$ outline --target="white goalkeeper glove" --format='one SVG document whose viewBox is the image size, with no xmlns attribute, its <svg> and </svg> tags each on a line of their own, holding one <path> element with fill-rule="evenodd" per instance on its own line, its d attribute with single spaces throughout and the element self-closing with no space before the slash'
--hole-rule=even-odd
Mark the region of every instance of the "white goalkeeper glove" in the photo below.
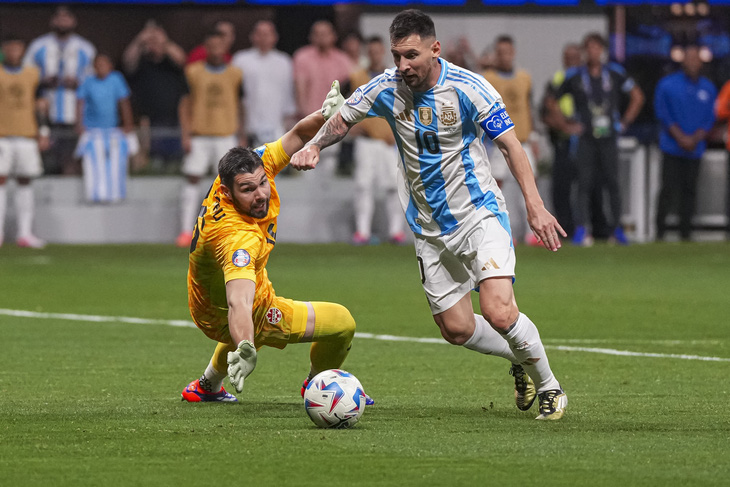
<svg viewBox="0 0 730 487">
<path fill-rule="evenodd" d="M 344 104 L 345 100 L 343 96 L 341 95 L 339 81 L 335 80 L 332 84 L 332 86 L 325 99 L 321 109 L 321 113 L 326 121 L 339 111 L 340 107 Z"/>
<path fill-rule="evenodd" d="M 241 393 L 243 389 L 244 381 L 256 367 L 257 357 L 257 353 L 253 344 L 247 340 L 243 340 L 238 344 L 238 348 L 233 352 L 229 352 L 227 356 L 229 380 L 235 388 L 237 392 Z"/>
</svg>

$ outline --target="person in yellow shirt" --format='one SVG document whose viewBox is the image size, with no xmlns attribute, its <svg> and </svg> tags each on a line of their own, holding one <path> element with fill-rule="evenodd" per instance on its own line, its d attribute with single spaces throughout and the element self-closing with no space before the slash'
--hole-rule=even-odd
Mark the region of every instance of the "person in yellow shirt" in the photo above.
<svg viewBox="0 0 730 487">
<path fill-rule="evenodd" d="M 324 115 L 316 112 L 302 120 L 277 141 L 254 149 L 238 147 L 229 150 L 218 165 L 219 174 L 202 204 L 191 242 L 188 277 L 188 296 L 190 312 L 195 323 L 209 338 L 219 342 L 207 368 L 200 378 L 190 383 L 182 392 L 182 399 L 189 402 L 236 402 L 238 398 L 226 392 L 222 385 L 227 372 L 232 385 L 241 393 L 246 378 L 256 367 L 257 350 L 264 346 L 283 348 L 290 343 L 312 342 L 310 353 L 311 368 L 302 390 L 313 376 L 322 371 L 340 367 L 348 355 L 355 330 L 355 321 L 345 307 L 335 303 L 295 301 L 277 296 L 267 275 L 266 264 L 275 244 L 280 203 L 274 177 L 288 164 L 290 155 L 302 148 L 324 123 Z M 337 113 L 332 106 L 328 109 L 325 103 L 325 114 Z"/>
<path fill-rule="evenodd" d="M 495 67 L 487 70 L 483 74 L 485 78 L 502 96 L 506 109 L 514 123 L 515 133 L 527 156 L 533 171 L 536 173 L 535 152 L 529 138 L 533 130 L 532 97 L 532 82 L 530 74 L 523 69 L 516 68 L 515 63 L 516 52 L 513 38 L 507 35 L 500 35 L 495 42 Z M 531 231 L 527 219 L 527 211 L 516 179 L 512 176 L 500 151 L 493 145 L 488 153 L 493 174 L 504 194 L 509 211 L 512 232 L 515 242 L 525 242 L 532 245 L 540 244 Z"/>
<path fill-rule="evenodd" d="M 23 66 L 22 61 L 25 48 L 24 41 L 8 34 L 2 41 L 3 63 L 0 68 L 0 247 L 3 242 L 3 226 L 5 218 L 7 202 L 6 182 L 11 175 L 15 177 L 18 183 L 15 192 L 15 208 L 17 216 L 17 244 L 22 247 L 41 248 L 45 246 L 45 242 L 32 233 L 32 224 L 34 216 L 34 200 L 31 181 L 43 173 L 40 151 L 49 148 L 49 128 L 46 123 L 47 103 L 38 97 L 38 89 L 40 81 L 40 70 L 34 66 Z M 41 120 L 40 127 L 37 119 Z"/>
<path fill-rule="evenodd" d="M 185 153 L 182 172 L 186 179 L 181 192 L 181 232 L 176 240 L 177 246 L 186 247 L 190 244 L 192 234 L 190 230 L 193 226 L 201 191 L 199 183 L 230 148 L 239 145 L 245 145 L 242 120 L 243 114 L 241 106 L 242 84 L 242 74 L 241 70 L 226 63 L 226 45 L 224 33 L 213 31 L 206 36 L 205 44 L 207 56 L 204 61 L 198 61 L 186 66 L 185 71 L 189 94 L 182 97 L 179 103 L 179 114 L 182 147 Z"/>
</svg>

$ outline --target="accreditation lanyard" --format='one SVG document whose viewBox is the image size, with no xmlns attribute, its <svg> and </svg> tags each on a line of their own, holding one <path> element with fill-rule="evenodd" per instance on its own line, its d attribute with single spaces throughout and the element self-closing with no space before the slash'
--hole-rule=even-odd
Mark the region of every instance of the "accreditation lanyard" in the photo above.
<svg viewBox="0 0 730 487">
<path fill-rule="evenodd" d="M 587 97 L 587 102 L 591 117 L 591 124 L 594 138 L 601 138 L 611 136 L 610 100 L 612 85 L 610 74 L 607 68 L 603 65 L 601 73 L 601 84 L 602 90 L 601 103 L 596 103 L 593 96 L 593 85 L 587 67 L 583 67 L 581 74 L 582 82 L 584 91 Z"/>
</svg>

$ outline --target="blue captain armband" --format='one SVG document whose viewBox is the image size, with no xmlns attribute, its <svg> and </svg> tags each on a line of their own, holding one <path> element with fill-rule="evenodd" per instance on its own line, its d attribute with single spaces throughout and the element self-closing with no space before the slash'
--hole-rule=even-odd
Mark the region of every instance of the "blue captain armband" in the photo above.
<svg viewBox="0 0 730 487">
<path fill-rule="evenodd" d="M 492 141 L 515 126 L 508 114 L 503 104 L 499 103 L 494 106 L 485 119 L 479 124 Z"/>
</svg>

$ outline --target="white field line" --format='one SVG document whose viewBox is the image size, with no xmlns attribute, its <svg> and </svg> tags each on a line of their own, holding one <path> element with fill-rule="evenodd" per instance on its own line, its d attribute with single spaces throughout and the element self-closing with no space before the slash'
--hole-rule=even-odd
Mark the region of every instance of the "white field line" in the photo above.
<svg viewBox="0 0 730 487">
<path fill-rule="evenodd" d="M 44 319 L 54 319 L 103 323 L 124 323 L 162 325 L 181 327 L 196 328 L 193 322 L 185 320 L 152 319 L 118 316 L 105 316 L 62 313 L 50 313 L 8 309 L 0 308 L 0 315 L 25 318 Z M 602 354 L 606 355 L 691 360 L 722 362 L 730 362 L 730 358 L 692 355 L 626 351 L 607 348 L 582 347 L 562 345 L 545 345 L 547 349 L 566 351 Z M 383 341 L 405 342 L 439 344 L 446 344 L 445 340 L 438 338 L 422 338 L 380 334 L 363 333 L 357 332 L 355 336 L 362 339 L 371 339 Z M 670 341 L 657 341 L 657 343 L 665 342 L 671 344 L 677 344 L 683 342 L 672 340 Z M 570 341 L 566 339 L 563 343 Z"/>
</svg>

